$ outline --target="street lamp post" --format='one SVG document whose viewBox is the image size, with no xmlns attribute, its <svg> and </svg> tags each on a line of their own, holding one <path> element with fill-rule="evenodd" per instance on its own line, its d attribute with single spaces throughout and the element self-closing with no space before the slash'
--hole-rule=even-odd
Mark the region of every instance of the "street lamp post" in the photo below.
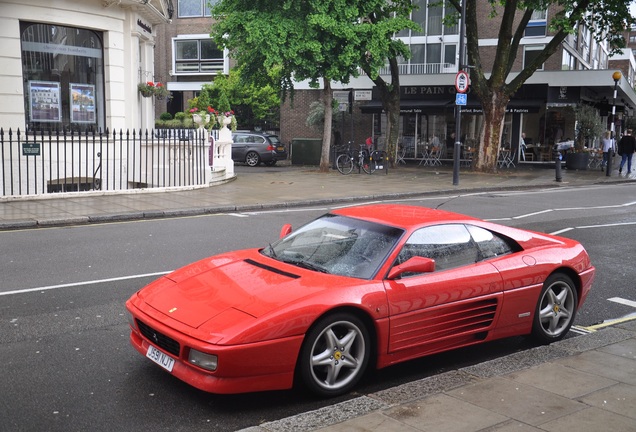
<svg viewBox="0 0 636 432">
<path fill-rule="evenodd" d="M 612 113 L 611 132 L 612 148 L 608 150 L 606 172 L 606 176 L 611 176 L 612 153 L 614 149 L 615 137 L 615 119 L 616 107 L 617 87 L 618 83 L 622 76 L 621 71 L 615 71 L 612 75 L 614 82 L 613 100 Z"/>
</svg>

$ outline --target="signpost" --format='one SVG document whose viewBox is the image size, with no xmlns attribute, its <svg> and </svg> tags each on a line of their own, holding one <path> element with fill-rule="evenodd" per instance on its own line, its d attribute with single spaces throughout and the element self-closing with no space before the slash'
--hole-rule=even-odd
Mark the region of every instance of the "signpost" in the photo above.
<svg viewBox="0 0 636 432">
<path fill-rule="evenodd" d="M 458 93 L 462 93 L 462 94 L 467 92 L 469 87 L 469 77 L 467 72 L 460 70 L 456 75 L 455 82 L 455 86 Z"/>
</svg>

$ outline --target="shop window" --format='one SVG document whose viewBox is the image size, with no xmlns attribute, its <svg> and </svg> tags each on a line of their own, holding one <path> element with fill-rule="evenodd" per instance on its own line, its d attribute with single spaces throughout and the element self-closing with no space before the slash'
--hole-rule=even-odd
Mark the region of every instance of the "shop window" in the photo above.
<svg viewBox="0 0 636 432">
<path fill-rule="evenodd" d="M 21 50 L 24 85 L 26 124 L 30 131 L 48 131 L 71 130 L 76 131 L 103 130 L 105 121 L 104 111 L 104 78 L 102 34 L 91 30 L 38 23 L 21 22 Z"/>
<path fill-rule="evenodd" d="M 178 0 L 178 17 L 181 18 L 206 17 L 211 17 L 211 6 L 215 5 L 218 0 Z"/>
<path fill-rule="evenodd" d="M 223 51 L 217 47 L 211 39 L 207 38 L 203 39 L 173 39 L 173 56 L 175 64 L 173 69 L 176 74 L 213 74 L 224 69 L 224 58 Z"/>
</svg>

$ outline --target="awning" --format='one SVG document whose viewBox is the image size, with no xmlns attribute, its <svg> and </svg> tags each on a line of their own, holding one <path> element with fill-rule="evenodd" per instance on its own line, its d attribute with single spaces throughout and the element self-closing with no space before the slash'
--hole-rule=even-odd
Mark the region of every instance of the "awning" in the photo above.
<svg viewBox="0 0 636 432">
<path fill-rule="evenodd" d="M 400 110 L 401 114 L 431 112 L 438 112 L 447 107 L 452 108 L 454 101 L 442 100 L 402 100 L 400 106 Z M 372 101 L 360 107 L 361 113 L 379 113 L 383 112 L 382 102 L 378 101 Z"/>
<path fill-rule="evenodd" d="M 400 110 L 401 114 L 416 113 L 426 113 L 439 112 L 445 109 L 453 109 L 455 106 L 455 101 L 441 100 L 402 100 Z M 518 100 L 511 100 L 507 106 L 507 112 L 518 113 L 537 113 L 540 109 L 545 104 L 545 100 L 527 99 L 522 99 Z M 360 107 L 361 113 L 382 113 L 383 109 L 380 101 L 372 101 L 367 104 Z M 468 113 L 480 113 L 483 111 L 481 105 L 478 101 L 469 101 L 466 106 L 462 106 L 462 111 Z"/>
</svg>

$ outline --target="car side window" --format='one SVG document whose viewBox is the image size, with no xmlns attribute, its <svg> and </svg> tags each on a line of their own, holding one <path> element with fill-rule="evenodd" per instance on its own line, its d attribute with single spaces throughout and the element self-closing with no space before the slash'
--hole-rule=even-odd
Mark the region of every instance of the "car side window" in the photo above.
<svg viewBox="0 0 636 432">
<path fill-rule="evenodd" d="M 422 228 L 412 234 L 403 247 L 397 259 L 399 265 L 414 256 L 420 256 L 433 259 L 435 260 L 436 271 L 444 270 L 466 265 L 473 264 L 479 260 L 479 252 L 466 227 L 462 224 L 446 224 Z"/>
<path fill-rule="evenodd" d="M 236 143 L 243 143 L 247 142 L 246 137 L 245 135 L 235 135 L 233 141 Z"/>
<path fill-rule="evenodd" d="M 258 144 L 262 144 L 265 141 L 263 137 L 259 136 L 254 136 L 250 137 L 252 138 L 251 142 Z"/>
<path fill-rule="evenodd" d="M 484 260 L 509 254 L 520 250 L 520 247 L 513 241 L 504 237 L 501 237 L 494 233 L 483 228 L 472 225 L 466 225 L 479 251 L 480 256 L 480 260 Z"/>
</svg>

